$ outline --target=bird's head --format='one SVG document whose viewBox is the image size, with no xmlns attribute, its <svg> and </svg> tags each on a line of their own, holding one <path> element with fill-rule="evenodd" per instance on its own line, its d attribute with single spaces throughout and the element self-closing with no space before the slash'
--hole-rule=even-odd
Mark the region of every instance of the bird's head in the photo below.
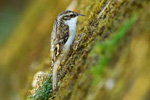
<svg viewBox="0 0 150 100">
<path fill-rule="evenodd" d="M 61 12 L 57 17 L 58 20 L 66 24 L 66 25 L 70 25 L 69 26 L 73 24 L 76 24 L 78 17 L 79 16 L 85 16 L 83 14 L 79 14 L 75 12 L 68 10 Z"/>
</svg>

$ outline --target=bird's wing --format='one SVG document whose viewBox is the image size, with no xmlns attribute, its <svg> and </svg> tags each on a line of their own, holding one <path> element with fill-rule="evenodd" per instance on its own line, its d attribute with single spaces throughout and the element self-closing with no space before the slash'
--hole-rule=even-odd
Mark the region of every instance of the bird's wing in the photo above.
<svg viewBox="0 0 150 100">
<path fill-rule="evenodd" d="M 69 27 L 66 25 L 62 23 L 56 23 L 55 25 L 54 23 L 53 30 L 51 36 L 51 52 L 52 66 L 53 68 L 54 63 L 57 59 L 59 55 L 60 55 L 64 45 L 68 39 L 69 35 Z"/>
</svg>

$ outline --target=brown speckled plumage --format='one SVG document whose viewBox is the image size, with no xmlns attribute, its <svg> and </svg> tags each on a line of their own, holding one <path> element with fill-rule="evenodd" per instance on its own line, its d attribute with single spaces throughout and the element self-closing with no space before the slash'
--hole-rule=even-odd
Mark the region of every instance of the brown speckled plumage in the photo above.
<svg viewBox="0 0 150 100">
<path fill-rule="evenodd" d="M 59 67 L 62 60 L 63 58 L 64 60 L 70 50 L 70 47 L 73 43 L 75 38 L 76 32 L 76 23 L 78 16 L 83 16 L 80 14 L 78 14 L 75 12 L 67 10 L 63 12 L 58 15 L 53 26 L 53 29 L 51 35 L 51 53 L 52 65 L 51 65 L 53 69 L 53 89 L 55 89 L 57 80 L 57 68 Z"/>
<path fill-rule="evenodd" d="M 62 49 L 64 44 L 65 44 L 69 36 L 69 26 L 64 23 L 64 20 L 70 20 L 71 17 L 75 17 L 77 16 L 77 13 L 67 10 L 68 11 L 65 11 L 63 12 L 58 15 L 53 26 L 53 29 L 51 35 L 51 53 L 52 65 L 51 65 L 53 69 L 54 63 L 59 55 L 60 55 Z M 66 14 L 65 16 L 63 15 Z M 70 15 L 71 13 L 71 16 Z"/>
</svg>

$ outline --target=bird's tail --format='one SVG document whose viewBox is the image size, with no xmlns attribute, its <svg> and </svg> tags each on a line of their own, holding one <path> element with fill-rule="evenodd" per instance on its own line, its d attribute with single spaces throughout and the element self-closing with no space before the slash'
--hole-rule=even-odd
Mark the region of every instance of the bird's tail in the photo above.
<svg viewBox="0 0 150 100">
<path fill-rule="evenodd" d="M 57 60 L 54 65 L 53 70 L 53 90 L 55 90 L 57 83 L 57 70 L 60 65 L 60 60 Z"/>
</svg>

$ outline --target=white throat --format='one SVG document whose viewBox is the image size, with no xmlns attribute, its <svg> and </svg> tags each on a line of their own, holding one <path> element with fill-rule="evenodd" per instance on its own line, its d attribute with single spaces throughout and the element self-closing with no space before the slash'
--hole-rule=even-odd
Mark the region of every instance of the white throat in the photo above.
<svg viewBox="0 0 150 100">
<path fill-rule="evenodd" d="M 73 44 L 74 41 L 76 36 L 76 25 L 78 17 L 78 16 L 74 18 L 72 18 L 64 23 L 69 26 L 69 37 L 67 41 L 64 46 L 64 48 L 70 48 L 71 44 Z"/>
<path fill-rule="evenodd" d="M 78 16 L 74 18 L 70 18 L 72 19 L 66 21 L 65 24 L 69 26 L 69 35 L 75 35 L 76 33 L 76 25 L 78 17 Z"/>
</svg>

